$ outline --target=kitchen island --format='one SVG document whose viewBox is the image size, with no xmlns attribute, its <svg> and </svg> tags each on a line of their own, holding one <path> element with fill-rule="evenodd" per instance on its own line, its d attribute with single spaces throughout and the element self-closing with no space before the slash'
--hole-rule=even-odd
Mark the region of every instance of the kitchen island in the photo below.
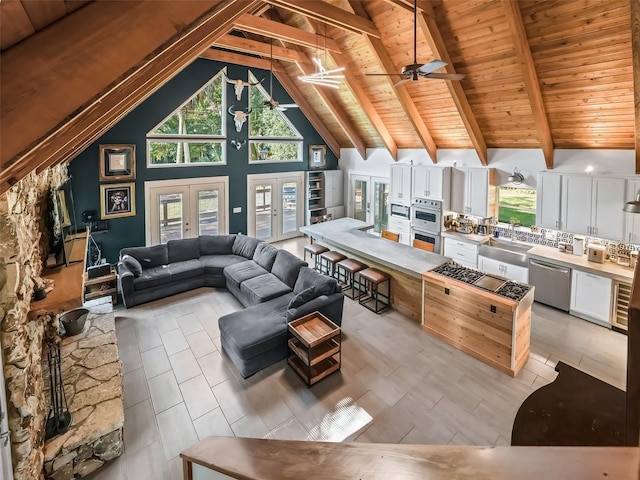
<svg viewBox="0 0 640 480">
<path fill-rule="evenodd" d="M 446 257 L 391 241 L 365 231 L 371 229 L 373 225 L 351 218 L 342 218 L 299 228 L 301 232 L 309 236 L 315 241 L 333 250 L 385 272 L 391 276 L 391 307 L 418 322 L 422 321 L 422 274 L 450 260 Z"/>
<path fill-rule="evenodd" d="M 512 376 L 516 376 L 529 358 L 530 344 L 531 308 L 533 302 L 534 288 L 528 285 L 511 281 L 501 277 L 486 274 L 451 262 L 424 273 L 424 317 L 422 326 L 427 331 L 455 347 Z"/>
</svg>

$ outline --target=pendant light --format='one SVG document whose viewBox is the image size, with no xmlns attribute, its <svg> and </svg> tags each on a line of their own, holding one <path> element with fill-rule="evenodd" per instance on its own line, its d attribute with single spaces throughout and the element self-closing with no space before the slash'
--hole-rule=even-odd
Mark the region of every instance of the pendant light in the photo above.
<svg viewBox="0 0 640 480">
<path fill-rule="evenodd" d="M 640 189 L 636 194 L 635 200 L 630 201 L 625 203 L 624 208 L 623 206 L 623 211 L 636 214 L 640 212 Z"/>
</svg>

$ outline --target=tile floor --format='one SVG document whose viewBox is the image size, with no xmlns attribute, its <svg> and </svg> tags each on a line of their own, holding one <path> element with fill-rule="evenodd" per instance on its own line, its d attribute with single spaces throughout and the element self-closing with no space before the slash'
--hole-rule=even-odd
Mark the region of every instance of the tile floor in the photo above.
<svg viewBox="0 0 640 480">
<path fill-rule="evenodd" d="M 204 288 L 126 310 L 116 310 L 116 329 L 124 376 L 125 453 L 90 477 L 94 479 L 183 479 L 179 452 L 208 435 L 327 441 L 347 441 L 422 444 L 509 445 L 513 418 L 522 401 L 536 389 L 555 379 L 554 365 L 561 360 L 624 389 L 626 370 L 626 336 L 544 306 L 534 303 L 532 325 L 532 357 L 516 379 L 507 376 L 423 332 L 417 323 L 392 310 L 377 316 L 347 298 L 344 305 L 342 369 L 309 389 L 283 361 L 243 380 L 220 347 L 217 317 L 243 307 L 224 289 Z M 307 239 L 299 238 L 275 244 L 300 256 Z"/>
</svg>

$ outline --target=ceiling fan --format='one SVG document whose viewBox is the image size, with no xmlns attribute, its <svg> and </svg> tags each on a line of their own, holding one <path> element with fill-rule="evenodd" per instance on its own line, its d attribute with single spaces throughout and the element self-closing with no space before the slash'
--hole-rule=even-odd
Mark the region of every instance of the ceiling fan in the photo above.
<svg viewBox="0 0 640 480">
<path fill-rule="evenodd" d="M 270 108 L 272 110 L 285 111 L 289 108 L 296 108 L 299 106 L 295 103 L 287 104 L 282 104 L 278 101 L 274 99 L 272 91 L 273 85 L 273 39 L 270 39 L 270 66 L 269 99 L 264 102 L 263 105 Z"/>
<path fill-rule="evenodd" d="M 410 81 L 415 82 L 421 77 L 427 79 L 461 80 L 465 76 L 464 74 L 438 73 L 434 73 L 434 71 L 447 65 L 449 63 L 436 59 L 424 64 L 417 63 L 417 0 L 414 0 L 414 10 L 413 35 L 414 39 L 413 52 L 413 63 L 403 67 L 401 73 L 365 74 L 368 76 L 399 76 L 404 78 L 393 85 L 396 87 Z"/>
</svg>

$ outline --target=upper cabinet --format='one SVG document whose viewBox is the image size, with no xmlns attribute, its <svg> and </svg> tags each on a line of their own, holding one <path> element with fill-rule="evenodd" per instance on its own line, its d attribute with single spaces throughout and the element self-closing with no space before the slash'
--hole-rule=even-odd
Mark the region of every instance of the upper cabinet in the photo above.
<svg viewBox="0 0 640 480">
<path fill-rule="evenodd" d="M 451 187 L 451 210 L 457 212 L 479 217 L 489 217 L 497 215 L 497 206 L 495 176 L 495 172 L 493 168 L 455 168 L 452 170 Z"/>
<path fill-rule="evenodd" d="M 398 203 L 406 205 L 410 205 L 411 199 L 411 189 L 412 167 L 411 165 L 393 164 L 390 168 L 390 203 Z"/>
<path fill-rule="evenodd" d="M 325 207 L 335 207 L 343 205 L 343 192 L 344 188 L 343 183 L 343 174 L 342 170 L 324 170 L 325 186 Z"/>
<path fill-rule="evenodd" d="M 624 241 L 637 244 L 640 243 L 640 215 L 638 214 L 623 212 L 625 219 L 625 232 Z M 638 191 L 640 191 L 640 178 L 635 177 L 627 179 L 625 203 L 626 202 L 634 200 Z"/>
<path fill-rule="evenodd" d="M 414 166 L 412 174 L 412 181 L 411 200 L 418 198 L 423 198 L 443 201 L 443 209 L 447 210 L 450 198 L 451 180 L 451 167 L 440 168 L 442 167 Z"/>
<path fill-rule="evenodd" d="M 551 172 L 539 172 L 537 179 L 537 203 L 536 222 L 539 227 L 557 230 L 562 229 L 561 218 L 561 195 L 562 175 Z"/>
<path fill-rule="evenodd" d="M 625 179 L 612 177 L 598 177 L 589 175 L 573 174 L 562 174 L 561 229 L 568 232 L 593 236 L 615 240 L 624 240 L 624 215 L 622 209 L 625 199 Z"/>
</svg>

